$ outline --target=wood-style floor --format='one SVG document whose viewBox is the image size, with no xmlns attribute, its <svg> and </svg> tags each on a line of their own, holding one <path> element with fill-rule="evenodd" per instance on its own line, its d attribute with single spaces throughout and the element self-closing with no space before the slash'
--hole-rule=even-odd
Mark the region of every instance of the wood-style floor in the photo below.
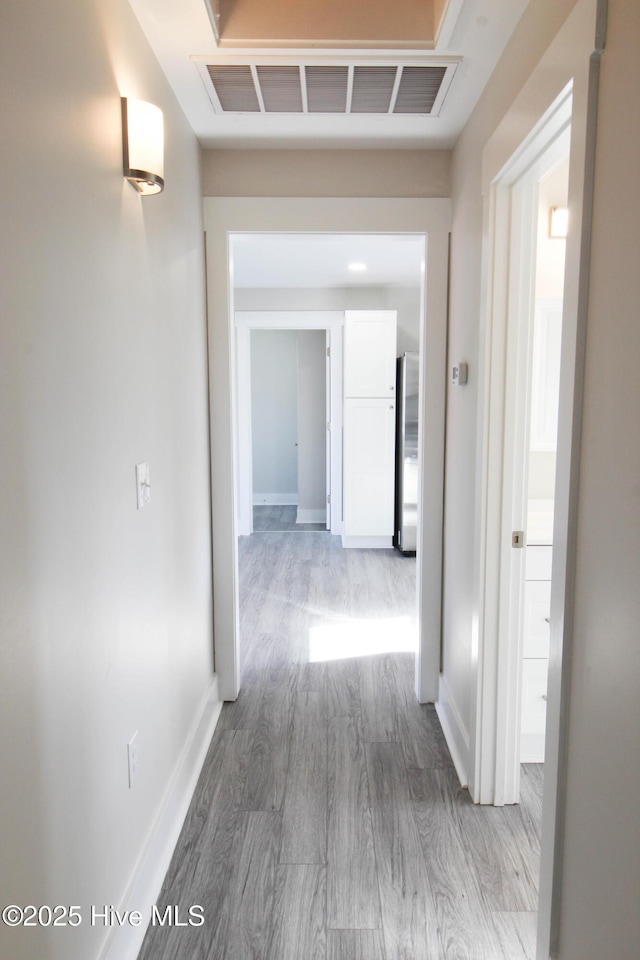
<svg viewBox="0 0 640 960">
<path fill-rule="evenodd" d="M 160 907 L 202 905 L 206 921 L 201 927 L 149 928 L 139 960 L 534 960 L 542 766 L 523 767 L 522 804 L 510 807 L 477 807 L 460 786 L 433 706 L 419 706 L 413 694 L 413 657 L 404 652 L 351 656 L 368 634 L 378 652 L 387 645 L 401 650 L 410 634 L 415 592 L 415 561 L 391 551 L 344 550 L 329 533 L 260 533 L 241 540 L 241 632 L 243 639 L 243 687 L 237 702 L 225 705 L 159 900 Z"/>
<path fill-rule="evenodd" d="M 326 530 L 326 523 L 307 523 L 301 524 L 297 523 L 298 507 L 293 505 L 255 505 L 253 509 L 253 529 L 257 532 L 277 532 L 294 531 L 299 532 L 322 531 Z"/>
</svg>

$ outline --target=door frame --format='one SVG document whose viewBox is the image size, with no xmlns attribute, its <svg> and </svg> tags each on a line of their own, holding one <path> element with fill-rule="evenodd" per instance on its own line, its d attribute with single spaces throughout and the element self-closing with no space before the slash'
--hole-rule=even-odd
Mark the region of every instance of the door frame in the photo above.
<svg viewBox="0 0 640 960">
<path fill-rule="evenodd" d="M 484 469 L 480 517 L 482 536 L 480 560 L 482 605 L 481 610 L 482 666 L 478 678 L 475 755 L 470 786 L 476 802 L 499 805 L 518 802 L 523 600 L 525 549 L 512 549 L 511 537 L 514 530 L 526 530 L 526 505 L 533 308 L 538 181 L 569 152 L 573 93 L 569 84 L 491 184 L 490 205 L 488 318 L 485 357 L 487 380 L 481 437 Z M 565 356 L 560 379 L 567 385 L 572 384 L 573 372 Z M 566 472 L 557 477 L 557 483 L 568 488 L 569 476 Z M 563 520 L 561 506 L 557 520 Z"/>
<path fill-rule="evenodd" d="M 330 411 L 328 422 L 330 457 L 327 473 L 328 493 L 331 497 L 330 532 L 336 536 L 342 533 L 342 467 L 342 331 L 345 313 L 337 311 L 239 311 L 235 312 L 236 359 L 234 391 L 237 395 L 237 437 L 238 463 L 236 497 L 238 535 L 250 535 L 253 531 L 253 500 L 251 382 L 251 330 L 326 330 L 328 350 L 326 369 L 327 407 Z"/>
<path fill-rule="evenodd" d="M 415 681 L 416 696 L 421 703 L 437 700 L 440 668 L 444 455 L 448 256 L 452 206 L 449 198 L 358 198 L 208 197 L 204 200 L 207 264 L 211 426 L 211 478 L 212 484 L 215 666 L 222 700 L 236 700 L 240 687 L 240 661 L 238 591 L 238 542 L 234 500 L 238 467 L 237 444 L 237 398 L 232 384 L 235 364 L 234 293 L 230 269 L 231 241 L 234 233 L 412 234 L 425 237 L 425 270 L 421 333 L 420 411 L 422 416 L 419 530 L 417 573 L 417 603 L 420 628 Z"/>
</svg>

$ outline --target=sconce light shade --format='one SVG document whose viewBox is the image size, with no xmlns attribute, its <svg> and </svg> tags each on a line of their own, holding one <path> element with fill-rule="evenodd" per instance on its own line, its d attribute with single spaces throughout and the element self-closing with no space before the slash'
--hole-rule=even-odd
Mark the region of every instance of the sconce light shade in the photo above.
<svg viewBox="0 0 640 960">
<path fill-rule="evenodd" d="M 164 140 L 162 111 L 156 106 L 147 102 L 122 97 L 123 159 L 124 175 L 140 194 L 145 195 L 157 194 L 164 189 Z"/>
<path fill-rule="evenodd" d="M 568 219 L 568 208 L 564 207 L 553 207 L 550 209 L 549 230 L 549 238 L 560 238 L 564 239 L 567 237 Z"/>
</svg>

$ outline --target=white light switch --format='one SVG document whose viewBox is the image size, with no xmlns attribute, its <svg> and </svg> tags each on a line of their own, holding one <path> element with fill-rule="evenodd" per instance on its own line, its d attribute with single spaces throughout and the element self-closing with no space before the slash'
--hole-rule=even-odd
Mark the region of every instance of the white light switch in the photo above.
<svg viewBox="0 0 640 960">
<path fill-rule="evenodd" d="M 452 366 L 451 377 L 451 382 L 453 386 L 467 385 L 468 379 L 468 366 L 466 362 L 457 362 Z"/>
<path fill-rule="evenodd" d="M 136 465 L 137 508 L 140 509 L 147 505 L 150 501 L 150 494 L 151 488 L 150 483 L 149 462 L 143 462 Z"/>
</svg>

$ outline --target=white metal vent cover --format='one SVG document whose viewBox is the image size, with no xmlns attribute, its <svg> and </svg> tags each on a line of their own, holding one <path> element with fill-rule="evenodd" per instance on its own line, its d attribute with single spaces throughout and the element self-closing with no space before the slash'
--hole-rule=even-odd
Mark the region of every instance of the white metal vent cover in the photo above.
<svg viewBox="0 0 640 960">
<path fill-rule="evenodd" d="M 455 57 L 426 64 L 377 62 L 357 63 L 334 62 L 330 63 L 250 62 L 198 63 L 213 108 L 220 114 L 357 114 L 438 116 L 459 61 Z"/>
</svg>

